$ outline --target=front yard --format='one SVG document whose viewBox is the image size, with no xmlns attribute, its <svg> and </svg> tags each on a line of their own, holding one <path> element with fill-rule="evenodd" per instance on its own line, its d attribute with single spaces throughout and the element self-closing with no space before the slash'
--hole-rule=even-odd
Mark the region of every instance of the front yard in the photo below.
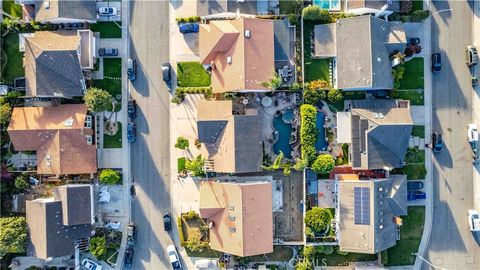
<svg viewBox="0 0 480 270">
<path fill-rule="evenodd" d="M 327 266 L 348 266 L 350 262 L 373 261 L 377 260 L 377 255 L 375 254 L 348 253 L 343 253 L 338 251 L 338 247 L 336 246 L 331 254 L 326 254 L 322 253 L 315 255 L 315 260 L 321 264 L 325 259 Z"/>
<path fill-rule="evenodd" d="M 404 63 L 405 71 L 402 80 L 400 80 L 400 89 L 424 89 L 424 59 L 420 57 L 416 57 Z"/>
<path fill-rule="evenodd" d="M 19 51 L 19 37 L 18 33 L 10 33 L 2 40 L 2 49 L 5 54 L 1 56 L 2 60 L 1 66 L 4 67 L 3 69 L 1 81 L 11 84 L 13 84 L 14 79 L 18 77 L 22 77 L 26 74 L 23 65 L 23 61 L 24 53 Z"/>
<path fill-rule="evenodd" d="M 414 148 L 409 148 L 405 157 L 406 165 L 401 168 L 397 168 L 392 170 L 392 174 L 406 174 L 408 180 L 414 180 L 425 179 L 426 174 L 427 172 L 425 168 L 425 151 Z"/>
<path fill-rule="evenodd" d="M 382 253 L 382 262 L 385 266 L 412 265 L 415 260 L 415 256 L 410 254 L 417 252 L 421 239 L 424 227 L 425 207 L 421 206 L 408 207 L 408 216 L 402 217 L 403 221 L 400 231 L 400 239 L 395 246 L 383 252 Z"/>
<path fill-rule="evenodd" d="M 121 26 L 121 22 L 98 22 L 90 25 L 90 29 L 94 32 L 99 32 L 100 34 L 100 38 L 121 38 L 122 32 L 120 26 Z"/>
<path fill-rule="evenodd" d="M 205 71 L 202 65 L 198 62 L 180 62 L 177 64 L 178 86 L 181 87 L 203 87 L 210 86 L 211 82 L 211 78 L 209 73 Z"/>
<path fill-rule="evenodd" d="M 121 148 L 122 146 L 122 126 L 121 122 L 117 122 L 117 125 L 118 129 L 115 135 L 111 136 L 106 134 L 104 134 L 103 141 L 103 148 Z"/>
<path fill-rule="evenodd" d="M 93 87 L 101 88 L 109 92 L 117 101 L 117 103 L 115 107 L 115 111 L 119 112 L 121 108 L 122 92 L 122 83 L 121 79 L 122 63 L 122 58 L 103 58 L 104 76 L 104 80 L 93 80 Z"/>
<path fill-rule="evenodd" d="M 416 137 L 425 138 L 425 127 L 423 126 L 414 126 L 412 130 L 412 136 Z"/>
</svg>

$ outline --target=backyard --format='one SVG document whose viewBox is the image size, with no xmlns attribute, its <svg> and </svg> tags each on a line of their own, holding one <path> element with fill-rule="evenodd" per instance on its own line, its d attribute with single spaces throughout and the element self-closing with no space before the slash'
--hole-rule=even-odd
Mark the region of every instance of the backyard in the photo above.
<svg viewBox="0 0 480 270">
<path fill-rule="evenodd" d="M 90 25 L 90 29 L 94 32 L 99 32 L 100 34 L 100 38 L 121 38 L 122 31 L 121 30 L 121 22 L 98 22 Z"/>
<path fill-rule="evenodd" d="M 423 206 L 418 206 L 412 207 L 408 207 L 408 216 L 402 217 L 403 223 L 400 230 L 400 234 L 401 238 L 394 247 L 382 252 L 382 262 L 387 266 L 408 265 L 412 265 L 415 260 L 415 256 L 410 254 L 417 252 L 421 239 L 424 227 L 425 209 Z"/>
<path fill-rule="evenodd" d="M 121 148 L 122 146 L 122 126 L 121 122 L 117 122 L 118 129 L 115 135 L 111 136 L 104 133 L 103 142 L 103 148 Z"/>
<path fill-rule="evenodd" d="M 307 82 L 315 80 L 323 80 L 329 83 L 330 83 L 329 67 L 330 59 L 311 59 L 307 60 L 306 58 L 305 65 L 305 81 Z"/>
<path fill-rule="evenodd" d="M 343 111 L 344 109 L 344 105 L 346 100 L 358 100 L 365 99 L 366 97 L 365 91 L 343 91 L 343 96 L 341 100 L 337 102 L 333 103 L 330 102 L 328 103 L 331 109 L 332 107 L 337 111 Z"/>
<path fill-rule="evenodd" d="M 1 80 L 12 85 L 15 78 L 19 77 L 23 77 L 25 73 L 23 65 L 23 61 L 24 53 L 19 51 L 19 37 L 18 33 L 10 33 L 2 40 L 2 49 L 5 53 L 7 57 L 2 57 L 2 61 L 1 66 L 5 66 L 3 69 L 2 76 Z"/>
<path fill-rule="evenodd" d="M 121 58 L 103 58 L 104 75 L 104 79 L 100 80 L 93 80 L 93 86 L 99 88 L 103 89 L 109 92 L 117 101 L 117 103 L 115 107 L 115 111 L 119 112 L 121 108 L 122 90 L 121 78 L 122 62 Z"/>
<path fill-rule="evenodd" d="M 326 264 L 329 266 L 348 266 L 350 262 L 373 261 L 377 260 L 377 254 L 368 254 L 352 253 L 348 253 L 344 254 L 338 251 L 338 247 L 334 247 L 334 251 L 330 254 L 326 254 L 322 253 L 316 254 L 315 258 L 320 264 L 325 259 Z"/>
<path fill-rule="evenodd" d="M 180 62 L 177 64 L 178 84 L 179 87 L 201 87 L 210 86 L 211 82 L 211 78 L 209 73 L 205 71 L 202 65 L 198 62 Z"/>
</svg>

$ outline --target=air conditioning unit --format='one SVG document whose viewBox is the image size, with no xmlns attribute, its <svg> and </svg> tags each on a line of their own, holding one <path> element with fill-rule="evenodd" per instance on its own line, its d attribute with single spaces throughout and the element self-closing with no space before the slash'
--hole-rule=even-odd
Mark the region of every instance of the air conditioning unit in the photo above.
<svg viewBox="0 0 480 270">
<path fill-rule="evenodd" d="M 93 137 L 91 135 L 87 135 L 86 138 L 87 143 L 88 145 L 92 145 L 93 143 Z"/>
<path fill-rule="evenodd" d="M 251 31 L 249 30 L 245 30 L 245 33 L 244 34 L 246 38 L 250 38 L 251 36 Z"/>
<path fill-rule="evenodd" d="M 232 57 L 230 56 L 227 57 L 227 62 L 228 64 L 232 64 Z"/>
</svg>

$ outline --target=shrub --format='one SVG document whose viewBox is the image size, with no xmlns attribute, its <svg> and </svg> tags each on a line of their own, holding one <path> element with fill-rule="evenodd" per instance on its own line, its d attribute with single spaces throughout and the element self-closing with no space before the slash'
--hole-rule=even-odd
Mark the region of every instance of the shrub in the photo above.
<svg viewBox="0 0 480 270">
<path fill-rule="evenodd" d="M 343 97 L 343 94 L 341 90 L 337 89 L 330 89 L 328 92 L 327 97 L 328 101 L 332 103 L 336 103 L 341 101 Z"/>
<path fill-rule="evenodd" d="M 27 242 L 27 228 L 26 221 L 25 217 L 0 217 L 0 258 L 2 258 L 5 254 L 10 253 L 22 253 L 26 252 Z"/>
<path fill-rule="evenodd" d="M 183 218 L 188 221 L 188 220 L 192 220 L 197 218 L 199 217 L 197 213 L 194 211 L 189 211 L 183 215 Z"/>
<path fill-rule="evenodd" d="M 189 17 L 177 17 L 176 20 L 177 23 L 181 23 L 194 22 L 198 22 L 202 19 L 198 16 L 191 16 Z"/>
<path fill-rule="evenodd" d="M 400 85 L 400 81 L 402 80 L 405 70 L 405 66 L 403 64 L 396 66 L 392 71 L 392 73 L 394 81 L 394 89 L 397 90 L 399 89 Z"/>
<path fill-rule="evenodd" d="M 199 155 L 193 160 L 187 160 L 185 166 L 186 170 L 191 171 L 193 175 L 194 176 L 199 177 L 203 177 L 205 174 L 203 167 L 204 165 L 204 160 L 201 155 Z"/>
<path fill-rule="evenodd" d="M 314 238 L 315 236 L 313 231 L 310 227 L 306 227 L 305 230 L 305 234 L 307 238 Z"/>
<path fill-rule="evenodd" d="M 98 258 L 105 254 L 106 250 L 106 238 L 103 236 L 98 236 L 90 238 L 90 240 L 89 249 L 92 254 L 93 255 Z"/>
<path fill-rule="evenodd" d="M 8 124 L 10 121 L 12 113 L 12 109 L 9 103 L 5 103 L 1 105 L 0 106 L 0 124 L 3 125 L 8 125 Z"/>
<path fill-rule="evenodd" d="M 303 171 L 308 165 L 308 160 L 300 158 L 299 157 L 296 161 L 296 162 L 293 167 L 295 170 L 299 171 Z"/>
<path fill-rule="evenodd" d="M 15 179 L 15 187 L 18 189 L 23 191 L 24 190 L 28 189 L 30 186 L 28 182 L 28 176 L 24 174 L 23 174 L 19 176 Z"/>
<path fill-rule="evenodd" d="M 120 180 L 121 178 L 118 172 L 114 170 L 110 169 L 106 169 L 102 170 L 99 176 L 99 179 L 102 184 L 113 185 L 117 184 Z"/>
<path fill-rule="evenodd" d="M 189 146 L 189 140 L 184 137 L 180 136 L 181 137 L 178 137 L 176 142 L 175 147 L 176 148 L 183 150 L 187 149 Z"/>
<path fill-rule="evenodd" d="M 324 248 L 322 252 L 327 255 L 329 255 L 333 253 L 333 251 L 334 251 L 332 246 L 323 246 Z"/>
<path fill-rule="evenodd" d="M 312 170 L 316 173 L 321 174 L 325 174 L 330 172 L 335 166 L 335 162 L 333 158 L 330 154 L 322 154 L 317 157 L 312 165 Z"/>
<path fill-rule="evenodd" d="M 307 89 L 316 90 L 327 90 L 329 87 L 329 83 L 327 81 L 323 80 L 315 80 L 307 83 Z"/>
<path fill-rule="evenodd" d="M 315 90 L 307 88 L 303 92 L 304 103 L 313 105 L 316 104 L 321 100 L 325 98 L 325 91 L 321 90 Z"/>
<path fill-rule="evenodd" d="M 298 23 L 298 16 L 295 14 L 288 14 L 288 19 L 289 23 L 293 25 L 297 25 Z"/>
<path fill-rule="evenodd" d="M 305 225 L 309 227 L 316 233 L 318 233 L 324 231 L 330 223 L 332 218 L 330 212 L 326 209 L 317 207 L 313 207 L 313 208 L 307 211 L 305 217 Z"/>
<path fill-rule="evenodd" d="M 107 111 L 111 106 L 113 98 L 110 93 L 102 89 L 96 88 L 89 88 L 85 94 L 83 98 L 87 107 L 89 111 L 94 112 L 100 112 Z"/>
<path fill-rule="evenodd" d="M 413 5 L 412 1 L 410 0 L 401 0 L 400 5 L 400 13 L 407 14 L 411 12 Z"/>
<path fill-rule="evenodd" d="M 430 13 L 429 12 L 428 10 L 417 10 L 412 12 L 411 19 L 414 22 L 420 22 L 428 17 Z"/>
<path fill-rule="evenodd" d="M 174 103 L 179 104 L 183 101 L 187 93 L 188 94 L 204 94 L 205 99 L 210 99 L 213 95 L 210 85 L 206 87 L 177 87 L 175 91 L 175 96 L 170 100 Z"/>
<path fill-rule="evenodd" d="M 185 244 L 185 248 L 189 249 L 192 252 L 200 252 L 203 250 L 204 246 L 201 240 L 201 234 L 199 229 L 197 228 L 188 228 L 188 238 Z"/>
<path fill-rule="evenodd" d="M 322 10 L 319 6 L 315 5 L 310 5 L 312 6 L 305 7 L 302 12 L 303 18 L 305 20 L 310 21 L 314 21 L 322 24 L 329 23 L 333 22 L 333 18 L 327 10 Z"/>
<path fill-rule="evenodd" d="M 182 219 L 183 218 L 179 217 L 177 219 L 177 227 L 179 234 L 179 238 L 181 243 L 185 242 L 185 239 L 184 234 L 182 228 Z M 183 247 L 183 244 L 182 245 Z"/>
<path fill-rule="evenodd" d="M 316 125 L 316 117 L 317 111 L 315 107 L 311 105 L 307 104 L 303 104 L 300 108 L 301 122 L 300 132 L 301 154 L 301 158 L 307 160 L 307 164 L 310 164 L 311 161 L 314 160 L 316 153 L 315 146 L 317 133 L 318 131 Z"/>
<path fill-rule="evenodd" d="M 295 82 L 296 83 L 292 83 L 289 88 L 291 91 L 297 91 L 301 89 L 302 87 L 300 84 Z"/>
</svg>

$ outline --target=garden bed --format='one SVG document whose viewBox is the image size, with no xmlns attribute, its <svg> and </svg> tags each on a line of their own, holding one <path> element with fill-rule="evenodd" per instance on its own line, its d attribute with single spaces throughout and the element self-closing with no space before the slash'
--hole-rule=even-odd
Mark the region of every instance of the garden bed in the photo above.
<svg viewBox="0 0 480 270">
<path fill-rule="evenodd" d="M 411 254 L 417 252 L 423 232 L 425 215 L 425 207 L 421 206 L 412 206 L 408 208 L 408 216 L 402 217 L 403 221 L 403 224 L 400 230 L 400 234 L 401 238 L 394 247 L 382 252 L 382 262 L 387 266 L 414 265 L 415 260 L 415 256 Z"/>
<path fill-rule="evenodd" d="M 413 126 L 412 132 L 411 135 L 415 137 L 425 138 L 425 127 L 423 126 Z"/>
<path fill-rule="evenodd" d="M 272 253 L 265 254 L 261 255 L 252 256 L 248 257 L 251 262 L 275 262 L 277 261 L 286 262 L 292 259 L 293 253 L 292 248 L 291 248 L 287 246 L 274 246 L 274 249 Z"/>
<path fill-rule="evenodd" d="M 320 253 L 315 255 L 315 258 L 319 264 L 320 263 L 325 262 L 329 266 L 348 266 L 352 262 L 360 262 L 373 261 L 377 260 L 377 254 L 369 254 L 353 253 L 339 254 L 338 247 L 334 247 L 334 252 L 330 254 L 326 254 Z"/>
</svg>

